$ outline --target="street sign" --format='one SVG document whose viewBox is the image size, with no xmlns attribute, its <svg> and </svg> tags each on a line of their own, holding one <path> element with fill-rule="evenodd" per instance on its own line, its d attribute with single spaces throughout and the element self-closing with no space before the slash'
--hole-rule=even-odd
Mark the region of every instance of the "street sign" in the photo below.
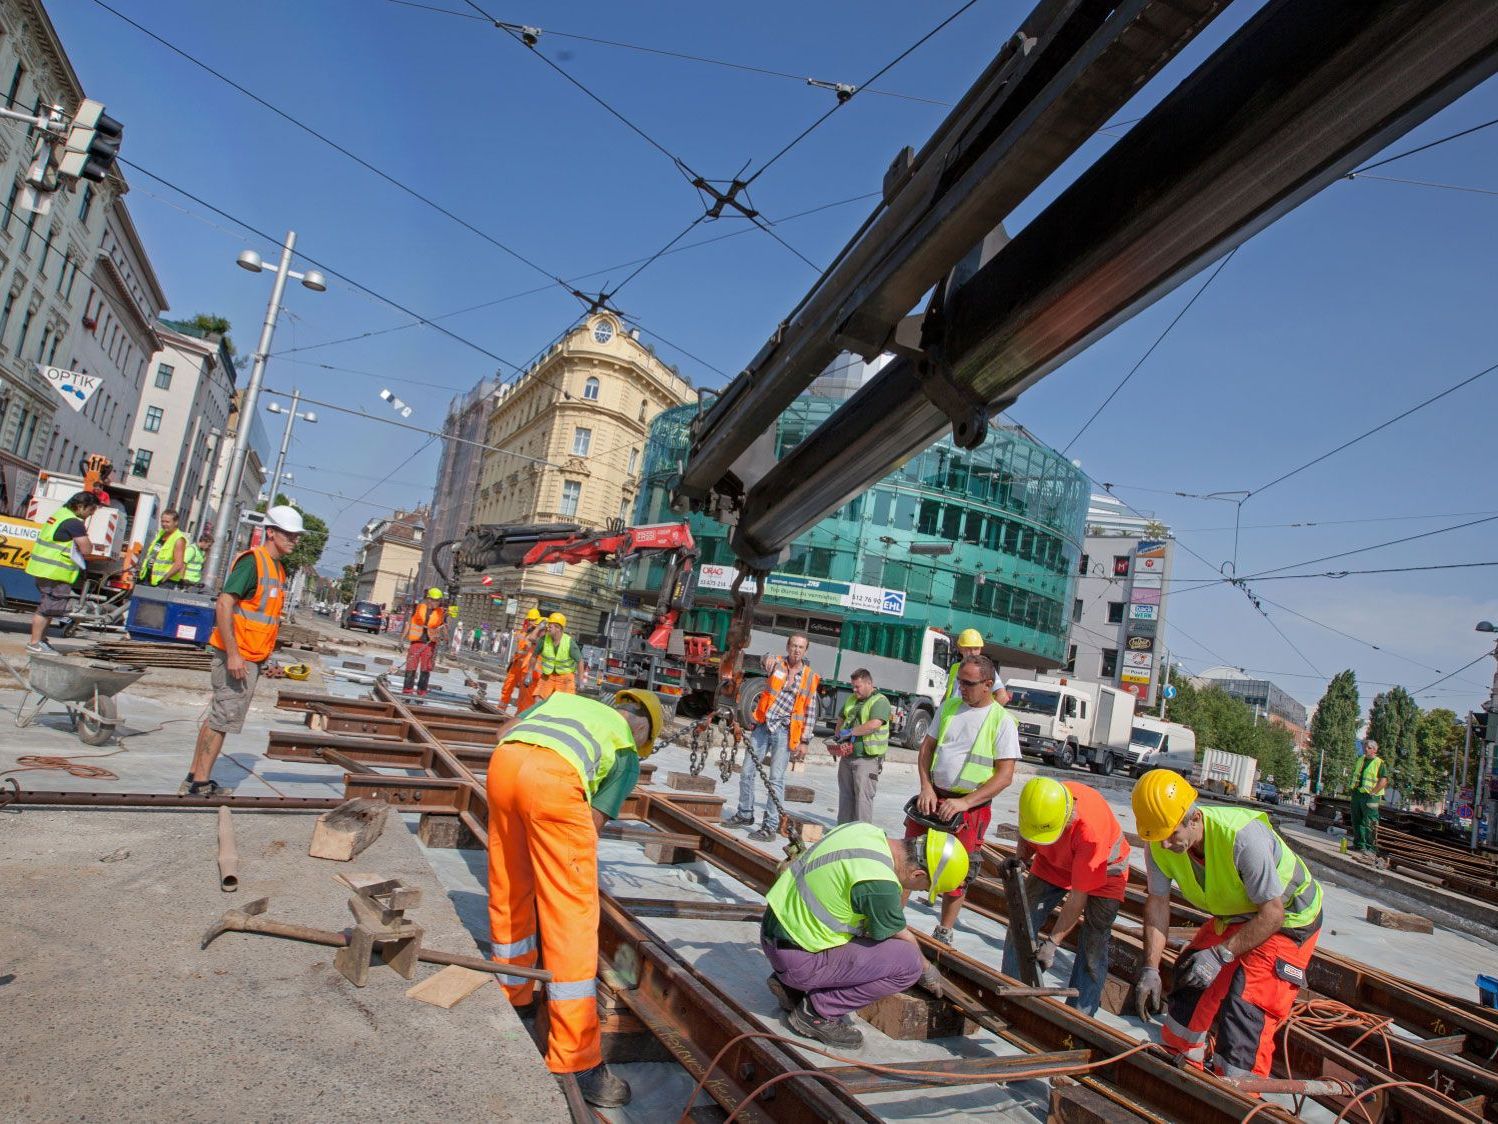
<svg viewBox="0 0 1498 1124">
<path fill-rule="evenodd" d="M 1178 693 L 1178 689 L 1173 685 L 1166 685 L 1163 689 L 1164 699 L 1169 700 L 1175 698 Z"/>
<path fill-rule="evenodd" d="M 55 367 L 38 364 L 37 369 L 40 375 L 49 382 L 75 412 L 80 412 L 98 388 L 102 381 L 99 377 Z"/>
</svg>

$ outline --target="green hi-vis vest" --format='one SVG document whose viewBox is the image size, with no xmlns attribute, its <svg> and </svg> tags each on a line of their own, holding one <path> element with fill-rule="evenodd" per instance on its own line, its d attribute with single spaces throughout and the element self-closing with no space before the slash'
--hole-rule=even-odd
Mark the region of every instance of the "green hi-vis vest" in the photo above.
<svg viewBox="0 0 1498 1124">
<path fill-rule="evenodd" d="M 956 783 L 951 791 L 961 794 L 971 793 L 991 779 L 995 771 L 994 747 L 1001 724 L 1009 717 L 1000 703 L 993 702 L 958 774 Z M 952 699 L 942 705 L 935 741 L 939 752 L 942 739 L 950 720 L 964 704 L 961 699 Z M 935 773 L 937 761 L 937 753 L 933 752 L 930 770 Z"/>
<path fill-rule="evenodd" d="M 883 829 L 860 821 L 837 827 L 780 873 L 765 900 L 787 934 L 798 946 L 809 952 L 819 952 L 842 945 L 866 930 L 867 918 L 853 911 L 851 900 L 852 886 L 864 881 L 887 881 L 899 886 L 892 853 Z"/>
<path fill-rule="evenodd" d="M 602 703 L 570 694 L 555 694 L 536 706 L 504 735 L 504 743 L 519 742 L 540 746 L 558 753 L 576 769 L 589 796 L 594 795 L 615 764 L 617 752 L 636 750 L 633 733 L 626 719 L 615 709 Z"/>
<path fill-rule="evenodd" d="M 948 679 L 943 700 L 943 704 L 959 697 L 958 692 L 958 675 L 961 665 L 961 660 L 951 666 L 948 673 Z"/>
<path fill-rule="evenodd" d="M 875 701 L 884 698 L 877 690 L 866 699 L 861 701 L 854 695 L 850 695 L 844 703 L 841 714 L 841 725 L 845 731 L 868 722 Z M 878 729 L 858 737 L 864 756 L 878 757 L 886 754 L 889 742 L 889 720 L 885 719 Z"/>
<path fill-rule="evenodd" d="M 203 568 L 205 560 L 204 552 L 194 543 L 190 542 L 185 546 L 184 557 L 184 569 L 183 580 L 192 584 L 197 584 L 201 582 Z"/>
<path fill-rule="evenodd" d="M 559 646 L 555 644 L 549 635 L 544 638 L 541 648 L 541 671 L 543 675 L 566 674 L 575 672 L 577 665 L 575 646 L 570 634 L 564 633 Z"/>
<path fill-rule="evenodd" d="M 1359 760 L 1355 770 L 1355 779 L 1353 791 L 1359 794 L 1372 795 L 1375 787 L 1381 775 L 1383 761 L 1381 757 L 1368 758 L 1365 756 Z"/>
<path fill-rule="evenodd" d="M 1199 805 L 1204 817 L 1205 886 L 1199 881 L 1190 854 L 1170 851 L 1157 842 L 1151 844 L 1151 855 L 1158 868 L 1177 885 L 1188 902 L 1220 919 L 1241 918 L 1256 914 L 1259 904 L 1250 900 L 1234 863 L 1234 847 L 1238 832 L 1256 821 L 1273 833 L 1269 819 L 1263 812 L 1240 808 Z M 1317 921 L 1322 907 L 1322 889 L 1302 861 L 1275 832 L 1281 848 L 1277 873 L 1286 886 L 1283 896 L 1285 914 L 1282 927 L 1286 930 L 1304 929 Z"/>
<path fill-rule="evenodd" d="M 172 566 L 176 541 L 187 539 L 179 529 L 168 534 L 159 531 L 145 554 L 147 561 L 149 585 L 158 585 L 165 579 Z"/>
<path fill-rule="evenodd" d="M 36 578 L 71 583 L 75 581 L 81 571 L 73 559 L 72 541 L 59 543 L 53 539 L 59 526 L 67 520 L 80 518 L 71 509 L 64 507 L 58 509 L 40 530 L 25 569 L 26 573 Z"/>
</svg>

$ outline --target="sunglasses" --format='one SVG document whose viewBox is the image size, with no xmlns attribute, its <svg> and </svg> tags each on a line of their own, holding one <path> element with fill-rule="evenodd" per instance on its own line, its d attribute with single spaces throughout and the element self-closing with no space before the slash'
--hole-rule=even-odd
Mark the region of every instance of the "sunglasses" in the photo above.
<svg viewBox="0 0 1498 1124">
<path fill-rule="evenodd" d="M 987 685 L 989 680 L 971 680 L 959 678 L 958 681 L 959 686 L 964 688 L 971 687 L 977 687 Z"/>
</svg>

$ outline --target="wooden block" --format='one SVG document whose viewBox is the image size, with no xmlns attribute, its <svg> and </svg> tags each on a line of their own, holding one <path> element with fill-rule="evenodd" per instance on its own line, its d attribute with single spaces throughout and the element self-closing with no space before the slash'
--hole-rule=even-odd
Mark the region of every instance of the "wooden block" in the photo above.
<svg viewBox="0 0 1498 1124">
<path fill-rule="evenodd" d="M 1374 906 L 1367 906 L 1366 920 L 1381 927 L 1410 932 L 1428 934 L 1433 933 L 1433 922 L 1425 916 L 1386 909 Z"/>
<path fill-rule="evenodd" d="M 345 802 L 338 807 L 319 816 L 315 824 L 309 851 L 310 856 L 338 861 L 348 861 L 361 852 L 379 837 L 386 822 L 389 806 L 383 801 L 359 796 Z"/>
<path fill-rule="evenodd" d="M 492 974 L 451 964 L 410 988 L 405 993 L 408 997 L 446 1009 L 450 1008 L 495 978 Z"/>
<path fill-rule="evenodd" d="M 786 802 L 805 803 L 812 803 L 815 799 L 815 790 L 808 786 L 786 784 L 784 798 Z"/>
<path fill-rule="evenodd" d="M 423 845 L 436 849 L 482 849 L 480 842 L 458 816 L 450 813 L 423 813 L 419 821 L 418 836 Z"/>
<path fill-rule="evenodd" d="M 647 843 L 644 848 L 645 856 L 653 862 L 663 865 L 677 865 L 692 862 L 697 858 L 697 851 L 693 848 L 681 847 L 666 843 Z"/>
<path fill-rule="evenodd" d="M 341 662 L 341 667 L 353 670 L 366 670 L 366 664 L 361 661 L 346 660 Z"/>
<path fill-rule="evenodd" d="M 1132 991 L 1132 985 L 1118 977 L 1110 975 L 1106 978 L 1101 997 L 1100 1007 L 1115 1015 L 1123 1015 L 1130 1012 L 1127 1003 Z"/>
<path fill-rule="evenodd" d="M 648 784 L 652 783 L 653 777 L 658 765 L 652 762 L 644 762 L 639 767 L 639 784 Z"/>
<path fill-rule="evenodd" d="M 828 829 L 825 824 L 802 816 L 787 815 L 781 819 L 778 831 L 780 835 L 790 838 L 793 825 L 799 827 L 801 840 L 807 844 L 812 844 L 820 841 Z"/>
<path fill-rule="evenodd" d="M 1140 1118 L 1092 1089 L 1078 1085 L 1062 1079 L 1057 1079 L 1057 1085 L 1053 1087 L 1047 1117 L 1047 1124 L 1122 1124 L 1127 1121 L 1136 1121 Z"/>
<path fill-rule="evenodd" d="M 691 774 L 677 771 L 672 771 L 667 774 L 666 782 L 668 787 L 675 790 L 705 793 L 711 793 L 715 791 L 717 782 L 710 777 L 703 775 L 695 776 Z"/>
<path fill-rule="evenodd" d="M 966 1018 L 949 1002 L 935 998 L 925 993 L 900 992 L 877 1001 L 856 1012 L 864 1019 L 890 1037 L 899 1040 L 920 1040 L 970 1034 L 977 1026 Z"/>
</svg>

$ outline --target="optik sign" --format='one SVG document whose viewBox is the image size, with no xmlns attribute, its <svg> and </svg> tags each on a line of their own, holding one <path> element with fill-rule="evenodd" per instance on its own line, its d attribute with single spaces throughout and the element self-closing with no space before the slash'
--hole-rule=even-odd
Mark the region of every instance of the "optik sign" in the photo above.
<svg viewBox="0 0 1498 1124">
<path fill-rule="evenodd" d="M 38 371 L 57 391 L 75 412 L 80 412 L 98 388 L 102 381 L 99 377 L 55 367 L 37 364 Z"/>
</svg>

